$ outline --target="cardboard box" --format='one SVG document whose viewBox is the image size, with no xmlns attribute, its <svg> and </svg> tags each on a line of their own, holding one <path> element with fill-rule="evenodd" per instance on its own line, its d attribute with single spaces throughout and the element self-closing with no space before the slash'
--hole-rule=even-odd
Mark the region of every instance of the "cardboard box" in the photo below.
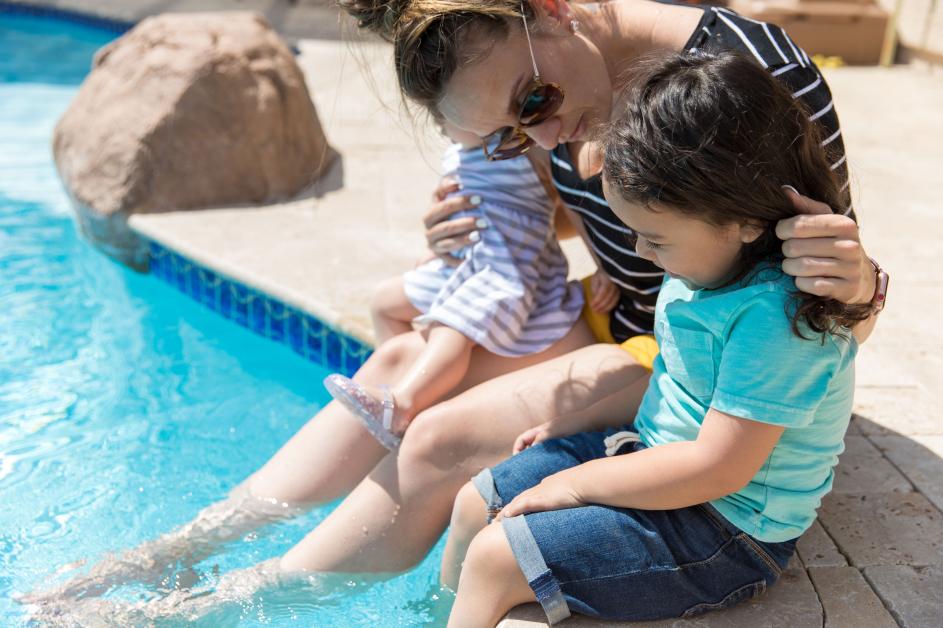
<svg viewBox="0 0 943 628">
<path fill-rule="evenodd" d="M 730 9 L 746 17 L 775 24 L 782 27 L 809 55 L 820 54 L 828 56 L 840 56 L 847 64 L 878 64 L 888 19 L 887 13 L 869 0 L 802 0 L 731 0 L 728 5 Z"/>
</svg>

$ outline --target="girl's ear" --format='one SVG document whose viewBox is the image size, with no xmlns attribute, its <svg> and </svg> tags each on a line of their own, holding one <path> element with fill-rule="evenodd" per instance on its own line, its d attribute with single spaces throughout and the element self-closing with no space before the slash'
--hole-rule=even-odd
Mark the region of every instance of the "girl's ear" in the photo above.
<svg viewBox="0 0 943 628">
<path fill-rule="evenodd" d="M 765 229 L 761 223 L 751 222 L 740 225 L 739 230 L 739 235 L 740 239 L 743 244 L 750 244 L 759 238 L 763 233 Z"/>
</svg>

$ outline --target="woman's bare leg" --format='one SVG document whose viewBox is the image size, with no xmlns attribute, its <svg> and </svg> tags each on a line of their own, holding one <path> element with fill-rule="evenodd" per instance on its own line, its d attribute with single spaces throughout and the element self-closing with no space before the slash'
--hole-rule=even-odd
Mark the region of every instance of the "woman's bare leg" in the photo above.
<svg viewBox="0 0 943 628">
<path fill-rule="evenodd" d="M 454 498 L 463 484 L 484 467 L 491 466 L 509 456 L 514 439 L 524 430 L 556 416 L 592 410 L 609 411 L 618 405 L 626 422 L 633 418 L 645 386 L 631 386 L 649 374 L 628 353 L 613 345 L 592 345 L 485 382 L 418 415 L 405 436 L 398 455 L 386 457 L 329 517 L 282 558 L 282 566 L 288 570 L 363 572 L 396 572 L 419 563 L 447 526 Z M 485 357 L 473 361 L 466 380 L 474 380 L 482 371 L 496 373 L 507 360 L 488 354 L 496 362 L 488 368 Z M 585 328 L 557 345 L 562 349 L 569 343 L 586 345 Z M 599 402 L 631 390 L 633 399 L 622 398 L 620 405 Z"/>
<path fill-rule="evenodd" d="M 462 628 L 493 627 L 515 606 L 536 600 L 534 593 L 528 584 L 514 556 L 500 523 L 495 523 L 488 526 L 476 535 L 469 548 L 465 568 L 462 572 L 455 600 L 448 623 L 449 628 Z"/>
<path fill-rule="evenodd" d="M 57 598 L 100 594 L 112 587 L 132 580 L 147 581 L 160 577 L 166 567 L 180 560 L 195 564 L 215 552 L 221 545 L 240 538 L 250 531 L 271 522 L 293 516 L 305 507 L 333 500 L 349 491 L 388 453 L 363 427 L 360 421 L 348 413 L 340 404 L 330 403 L 295 434 L 262 468 L 233 490 L 227 498 L 204 509 L 190 522 L 170 532 L 136 547 L 103 559 L 86 574 L 73 578 L 50 590 L 26 595 L 24 601 L 37 603 Z M 366 384 L 383 382 L 403 376 L 426 343 L 416 332 L 393 339 L 375 352 L 353 379 Z"/>
</svg>

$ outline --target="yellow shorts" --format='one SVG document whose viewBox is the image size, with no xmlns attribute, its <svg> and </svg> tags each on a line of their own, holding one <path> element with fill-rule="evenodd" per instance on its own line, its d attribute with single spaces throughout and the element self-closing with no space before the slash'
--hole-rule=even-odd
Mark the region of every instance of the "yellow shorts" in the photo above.
<svg viewBox="0 0 943 628">
<path fill-rule="evenodd" d="M 610 314 L 599 313 L 591 309 L 589 305 L 592 295 L 590 281 L 591 277 L 587 277 L 582 280 L 586 302 L 582 312 L 582 316 L 599 342 L 613 344 L 617 343 L 610 332 Z M 659 351 L 657 344 L 653 335 L 646 334 L 632 337 L 620 344 L 620 347 L 634 357 L 637 362 L 647 369 L 652 371 L 652 364 Z"/>
</svg>

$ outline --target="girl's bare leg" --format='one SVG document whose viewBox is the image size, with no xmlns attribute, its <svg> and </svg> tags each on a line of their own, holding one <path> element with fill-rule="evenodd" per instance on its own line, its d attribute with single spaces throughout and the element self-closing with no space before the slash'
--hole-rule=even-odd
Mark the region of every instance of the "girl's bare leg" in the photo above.
<svg viewBox="0 0 943 628">
<path fill-rule="evenodd" d="M 403 334 L 412 331 L 411 321 L 421 314 L 406 297 L 402 275 L 381 282 L 375 291 L 371 303 L 371 313 L 377 346 L 381 345 L 393 336 Z"/>
<path fill-rule="evenodd" d="M 509 456 L 514 439 L 522 432 L 553 417 L 598 408 L 611 412 L 609 405 L 597 403 L 631 387 L 637 398 L 623 401 L 620 412 L 626 422 L 635 414 L 644 386 L 630 386 L 648 374 L 628 353 L 613 345 L 587 345 L 589 333 L 581 324 L 553 349 L 564 352 L 575 345 L 584 347 L 559 357 L 533 356 L 542 362 L 490 380 L 419 414 L 407 432 L 397 455 L 386 457 L 329 517 L 283 557 L 281 565 L 287 570 L 362 572 L 399 572 L 418 563 L 441 535 L 448 522 L 454 499 L 462 485 L 485 466 L 490 466 Z M 509 368 L 508 359 L 486 353 L 473 358 L 465 383 Z"/>
<path fill-rule="evenodd" d="M 487 525 L 487 505 L 473 484 L 469 482 L 463 486 L 456 497 L 452 511 L 448 537 L 442 559 L 440 577 L 443 585 L 456 590 L 466 553 L 475 535 Z M 605 390 L 599 390 L 599 399 L 588 406 L 554 417 L 554 422 L 563 428 L 561 435 L 619 426 L 629 421 L 634 414 L 631 410 L 637 406 L 647 387 L 648 378 L 644 376 L 607 395 Z"/>
<path fill-rule="evenodd" d="M 169 533 L 119 554 L 106 557 L 85 574 L 71 579 L 53 589 L 24 596 L 24 601 L 37 603 L 64 597 L 98 595 L 117 585 L 130 581 L 149 581 L 159 578 L 168 566 L 182 560 L 192 565 L 215 552 L 221 545 L 240 538 L 250 531 L 268 523 L 292 516 L 307 506 L 333 500 L 351 490 L 388 452 L 367 433 L 359 420 L 348 413 L 340 404 L 330 403 L 302 427 L 262 468 L 233 490 L 227 498 L 202 510 L 192 521 Z M 354 378 L 365 384 L 382 382 L 402 376 L 425 346 L 425 341 L 415 332 L 394 338 L 375 352 Z"/>
<path fill-rule="evenodd" d="M 472 541 L 478 533 L 488 525 L 487 518 L 487 505 L 473 484 L 469 482 L 462 487 L 455 500 L 450 521 L 449 532 L 441 563 L 440 578 L 440 583 L 454 591 L 457 590 L 463 563 L 469 547 Z"/>
<path fill-rule="evenodd" d="M 493 627 L 515 606 L 537 600 L 521 571 L 499 522 L 488 526 L 476 535 L 469 548 L 465 567 L 461 575 L 456 598 L 448 623 L 449 628 L 462 628 Z"/>
</svg>

